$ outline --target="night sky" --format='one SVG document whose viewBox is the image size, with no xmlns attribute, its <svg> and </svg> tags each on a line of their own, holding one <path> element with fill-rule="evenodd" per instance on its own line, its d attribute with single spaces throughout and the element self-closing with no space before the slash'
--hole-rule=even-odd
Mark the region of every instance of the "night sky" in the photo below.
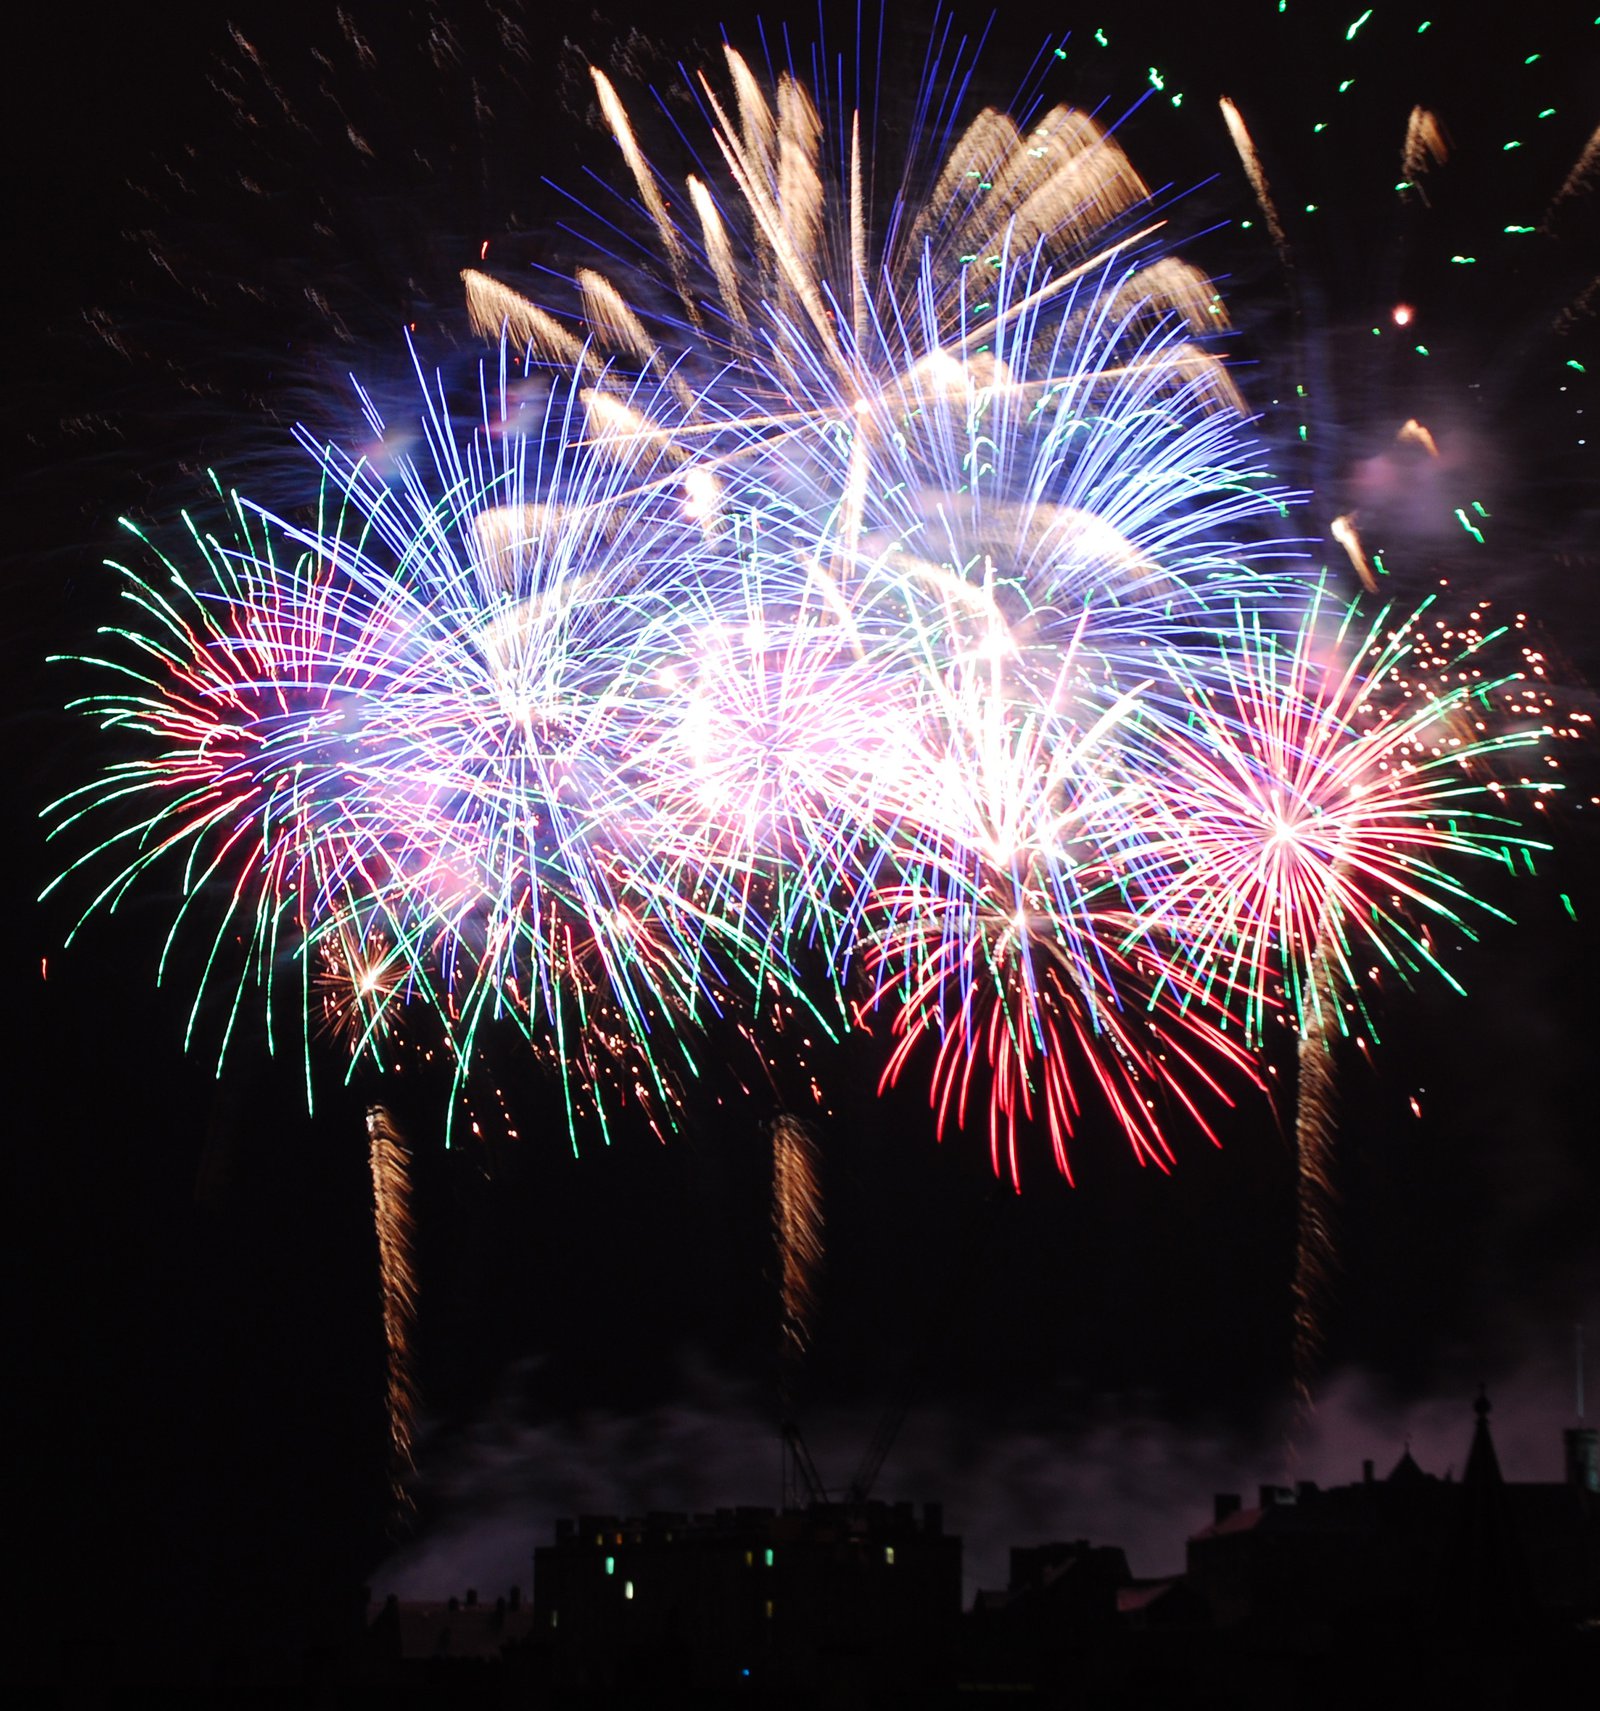
<svg viewBox="0 0 1600 1711">
<path fill-rule="evenodd" d="M 66 945 L 71 901 L 34 902 L 63 859 L 44 846 L 38 810 L 98 764 L 95 732 L 60 710 L 84 679 L 46 656 L 87 651 L 114 610 L 118 515 L 169 521 L 200 494 L 205 469 L 284 504 L 304 470 L 289 430 L 355 421 L 347 373 L 398 388 L 408 324 L 430 360 L 463 375 L 474 357 L 455 277 L 480 254 L 572 259 L 571 203 L 613 158 L 586 110 L 580 54 L 533 22 L 519 57 L 492 9 L 460 5 L 446 41 L 412 8 L 374 8 L 364 65 L 324 5 L 234 8 L 264 75 L 219 16 L 35 17 L 7 154 L 22 167 L 7 389 L 22 453 L 8 474 L 6 682 L 10 792 L 8 1365 L 23 1437 L 11 1461 L 33 1596 L 13 1608 L 25 1650 L 126 1673 L 203 1673 L 219 1653 L 291 1655 L 341 1596 L 505 1589 L 562 1512 L 777 1501 L 776 1309 L 767 1207 L 771 1094 L 714 1074 L 670 1145 L 627 1129 L 572 1156 L 553 1084 L 511 1050 L 493 1066 L 521 1136 L 443 1145 L 443 1085 L 414 1072 L 382 1087 L 414 1149 L 424 1430 L 410 1533 L 387 1537 L 381 1336 L 362 1115 L 376 1079 L 343 1087 L 330 1054 L 309 1118 L 297 1060 L 272 1060 L 249 1028 L 217 1080 L 214 1017 L 181 1049 L 193 984 L 153 982 L 174 899 L 153 886 Z M 1487 29 L 1453 6 L 1383 5 L 1348 39 L 1363 7 L 1232 0 L 1188 13 L 1138 1 L 1080 13 L 1044 91 L 1103 112 L 1152 187 L 1169 187 L 1174 240 L 1218 279 L 1239 331 L 1230 354 L 1278 471 L 1313 490 L 1309 531 L 1356 505 L 1402 602 L 1438 587 L 1528 614 L 1565 706 L 1593 710 L 1600 653 L 1599 442 L 1583 444 L 1600 357 L 1600 174 L 1533 232 L 1600 119 L 1600 7 L 1493 4 Z M 1034 1136 L 1019 1198 L 993 1179 L 980 1136 L 935 1138 L 916 1082 L 880 1101 L 872 1043 L 858 1038 L 823 1057 L 827 1273 L 799 1412 L 825 1479 L 845 1485 L 884 1407 L 909 1399 L 879 1495 L 937 1499 L 968 1538 L 968 1587 L 1002 1583 L 1006 1545 L 1082 1535 L 1130 1546 L 1136 1570 L 1174 1568 L 1216 1485 L 1248 1489 L 1285 1469 L 1294 1172 L 1289 1117 L 1243 1086 L 1218 1148 L 1180 1129 L 1172 1175 L 1141 1169 L 1117 1137 L 1086 1127 L 1069 1189 Z M 1600 1167 L 1594 1145 L 1597 756 L 1568 744 L 1537 876 L 1482 879 L 1484 897 L 1516 917 L 1446 957 L 1469 996 L 1436 985 L 1384 993 L 1375 1055 L 1341 1062 L 1338 1241 L 1320 1412 L 1299 1443 L 1299 1473 L 1338 1482 L 1412 1444 L 1432 1472 L 1464 1459 L 1476 1382 L 1490 1383 L 1508 1474 L 1555 1478 L 1577 1321 L 1600 1343 Z M 638 93 L 709 54 L 716 32 L 655 5 L 571 18 L 574 40 Z M 1247 116 L 1290 233 L 1292 273 L 1275 256 L 1215 105 L 1226 92 Z M 1394 192 L 1406 114 L 1420 100 L 1451 134 L 1423 209 Z M 1037 26 L 995 19 L 974 93 L 1001 101 L 1031 74 Z M 928 12 L 899 6 L 880 78 L 886 135 L 906 107 Z M 1391 450 L 1406 417 L 1428 422 L 1447 454 L 1427 486 Z M 74 1611 L 90 1600 L 115 1651 L 95 1655 Z M 1452 516 L 1473 498 L 1488 511 L 1481 545 Z M 757 41 L 744 12 L 726 14 L 735 41 Z"/>
</svg>

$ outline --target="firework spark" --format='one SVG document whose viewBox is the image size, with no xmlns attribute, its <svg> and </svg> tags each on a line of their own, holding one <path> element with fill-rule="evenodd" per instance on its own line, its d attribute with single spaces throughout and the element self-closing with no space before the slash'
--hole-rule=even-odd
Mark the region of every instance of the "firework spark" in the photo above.
<svg viewBox="0 0 1600 1711">
<path fill-rule="evenodd" d="M 413 1457 L 417 1395 L 411 1348 L 417 1305 L 417 1288 L 412 1262 L 412 1227 L 407 1159 L 403 1141 L 386 1106 L 371 1105 L 366 1114 L 375 1226 L 378 1241 L 386 1355 L 386 1390 L 390 1445 L 391 1488 L 397 1516 L 412 1506 L 406 1482 L 414 1470 Z"/>
<path fill-rule="evenodd" d="M 816 1144 L 806 1123 L 785 1113 L 772 1121 L 772 1222 L 779 1263 L 782 1347 L 783 1419 L 791 1418 L 793 1374 L 811 1339 L 811 1324 L 817 1296 L 817 1277 L 824 1256 L 822 1199 L 816 1169 Z"/>
<path fill-rule="evenodd" d="M 1219 104 L 1223 118 L 1255 195 L 1280 260 L 1285 266 L 1289 266 L 1290 252 L 1288 240 L 1271 193 L 1270 186 L 1253 139 L 1235 103 L 1224 95 Z"/>
<path fill-rule="evenodd" d="M 1501 860 L 1507 843 L 1520 841 L 1506 816 L 1486 809 L 1498 757 L 1540 741 L 1531 729 L 1485 730 L 1472 708 L 1500 685 L 1472 663 L 1494 637 L 1481 635 L 1420 690 L 1404 683 L 1408 666 L 1423 649 L 1421 611 L 1394 623 L 1387 608 L 1362 631 L 1349 607 L 1329 635 L 1318 595 L 1294 632 L 1281 638 L 1256 618 L 1243 614 L 1217 687 L 1195 684 L 1181 713 L 1163 717 L 1157 741 L 1165 828 L 1151 839 L 1171 875 L 1164 893 L 1152 898 L 1139 931 L 1169 931 L 1221 990 L 1244 995 L 1250 1035 L 1260 1038 L 1281 980 L 1296 1027 L 1321 1014 L 1323 983 L 1312 978 L 1313 965 L 1326 941 L 1331 983 L 1346 996 L 1358 991 L 1363 953 L 1405 978 L 1427 968 L 1458 988 L 1434 949 L 1429 924 L 1447 925 L 1470 938 L 1472 913 L 1498 913 L 1469 892 L 1451 870 L 1460 860 Z"/>
<path fill-rule="evenodd" d="M 1494 687 L 1467 675 L 1406 705 L 1396 683 L 1416 625 L 1328 642 L 1283 523 L 1298 499 L 1271 478 L 1212 336 L 1227 320 L 1211 281 L 1165 249 L 1152 199 L 1116 137 L 1068 106 L 919 126 L 898 158 L 830 82 L 809 85 L 791 66 L 765 78 L 734 50 L 690 87 L 704 141 L 669 171 L 611 79 L 592 73 L 638 261 L 589 258 L 546 304 L 480 266 L 464 273 L 471 326 L 500 345 L 468 413 L 417 365 L 426 405 L 407 446 L 365 395 L 368 452 L 303 435 L 324 498 L 313 516 L 233 504 L 230 542 L 194 532 L 205 575 L 167 587 L 129 576 L 141 617 L 114 644 L 137 663 L 86 708 L 142 748 L 58 808 L 58 832 L 99 814 L 117 823 L 87 858 L 113 866 L 96 903 L 110 908 L 160 864 L 181 876 L 175 937 L 211 891 L 225 900 L 197 991 L 227 994 L 225 1045 L 251 985 L 288 996 L 321 1019 L 355 1059 L 375 1056 L 407 1006 L 429 1015 L 462 1084 L 498 1025 L 520 1032 L 561 1077 L 569 1133 L 630 1110 L 663 1133 L 674 1122 L 711 1017 L 754 1040 L 767 1003 L 888 1026 L 887 1082 L 928 1042 L 939 1126 L 984 1104 L 994 1169 L 1018 1180 L 1020 1131 L 1043 1127 L 1062 1171 L 1092 1088 L 1145 1162 L 1171 1159 L 1164 1109 L 1189 1113 L 1248 1067 L 1280 1002 L 1308 1040 L 1357 992 L 1358 946 L 1405 973 L 1440 965 L 1429 925 L 1465 930 L 1473 909 L 1453 862 L 1504 848 L 1502 823 L 1468 801 L 1506 736 L 1477 732 L 1467 700 Z M 1221 108 L 1281 250 L 1285 236 L 1238 108 Z M 1348 514 L 1334 528 L 1367 588 L 1372 567 Z"/>
<path fill-rule="evenodd" d="M 1336 990 L 1332 982 L 1333 963 L 1326 940 L 1315 952 L 1308 979 L 1318 1001 L 1298 1042 L 1295 1126 L 1296 1150 L 1296 1237 L 1293 1300 L 1292 1365 L 1301 1411 L 1310 1409 L 1318 1360 L 1323 1346 L 1323 1313 L 1335 1252 L 1333 1217 L 1337 1194 L 1333 1176 L 1334 1143 L 1337 1135 L 1335 1041 Z"/>
<path fill-rule="evenodd" d="M 1401 161 L 1402 181 L 1422 194 L 1419 182 L 1432 166 L 1444 164 L 1448 157 L 1448 146 L 1443 130 L 1436 117 L 1428 110 L 1419 105 L 1412 108 L 1408 120 Z"/>
<path fill-rule="evenodd" d="M 1465 889 L 1452 870 L 1463 861 L 1499 859 L 1521 840 L 1503 814 L 1487 810 L 1501 758 L 1540 739 L 1531 729 L 1486 732 L 1478 713 L 1500 684 L 1471 663 L 1494 637 L 1480 635 L 1442 662 L 1420 633 L 1421 613 L 1392 625 L 1386 610 L 1362 633 L 1350 608 L 1332 636 L 1322 633 L 1320 597 L 1312 601 L 1296 634 L 1280 638 L 1242 617 L 1225 693 L 1197 686 L 1161 760 L 1161 808 L 1170 828 L 1152 840 L 1168 875 L 1165 892 L 1152 896 L 1135 936 L 1156 929 L 1173 934 L 1199 980 L 1242 1000 L 1247 1032 L 1258 1041 L 1281 999 L 1298 1034 L 1296 1120 L 1298 1186 L 1293 1353 L 1300 1407 L 1309 1408 L 1333 1254 L 1335 1051 L 1353 1009 L 1366 1018 L 1362 988 L 1386 968 L 1406 979 L 1427 969 L 1461 990 L 1441 961 L 1432 933 L 1442 925 L 1472 937 L 1471 915 L 1499 913 Z"/>
</svg>

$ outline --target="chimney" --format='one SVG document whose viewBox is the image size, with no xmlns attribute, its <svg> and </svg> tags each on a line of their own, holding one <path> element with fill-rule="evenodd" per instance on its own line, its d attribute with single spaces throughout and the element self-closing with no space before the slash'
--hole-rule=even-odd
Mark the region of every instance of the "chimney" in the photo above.
<svg viewBox="0 0 1600 1711">
<path fill-rule="evenodd" d="M 1242 1504 L 1241 1495 L 1234 1493 L 1214 1493 L 1214 1524 L 1219 1525 L 1227 1519 L 1240 1511 Z"/>
<path fill-rule="evenodd" d="M 466 1594 L 466 1604 L 468 1608 L 476 1607 L 478 1600 L 477 1592 L 475 1588 L 468 1588 Z"/>
<path fill-rule="evenodd" d="M 1374 1461 L 1370 1458 L 1364 1460 L 1362 1465 L 1363 1471 L 1363 1482 L 1368 1485 L 1374 1484 L 1375 1474 Z"/>
<path fill-rule="evenodd" d="M 929 1501 L 923 1505 L 924 1531 L 930 1536 L 942 1536 L 942 1502 Z"/>
<path fill-rule="evenodd" d="M 513 1584 L 510 1589 L 509 1600 L 510 1609 L 515 1611 L 521 1608 L 521 1586 Z"/>
</svg>

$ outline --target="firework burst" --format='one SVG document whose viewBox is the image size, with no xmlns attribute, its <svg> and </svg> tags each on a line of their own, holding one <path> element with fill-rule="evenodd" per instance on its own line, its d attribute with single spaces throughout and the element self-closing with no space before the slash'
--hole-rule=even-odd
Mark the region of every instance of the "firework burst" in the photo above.
<svg viewBox="0 0 1600 1711">
<path fill-rule="evenodd" d="M 1309 1407 L 1333 1255 L 1335 1048 L 1353 1010 L 1365 1016 L 1363 988 L 1387 970 L 1407 980 L 1426 970 L 1461 990 L 1441 960 L 1433 935 L 1443 926 L 1472 938 L 1474 916 L 1500 914 L 1469 891 L 1454 871 L 1463 862 L 1503 859 L 1509 847 L 1526 844 L 1493 796 L 1504 756 L 1541 740 L 1534 729 L 1493 729 L 1483 716 L 1504 686 L 1476 663 L 1497 633 L 1477 634 L 1459 655 L 1439 656 L 1420 632 L 1422 611 L 1396 622 L 1387 608 L 1363 628 L 1351 606 L 1327 625 L 1319 592 L 1295 631 L 1278 635 L 1243 614 L 1216 676 L 1189 688 L 1182 718 L 1160 715 L 1158 812 L 1163 826 L 1151 834 L 1149 875 L 1167 874 L 1146 900 L 1135 937 L 1163 932 L 1175 942 L 1209 1002 L 1219 993 L 1239 1002 L 1247 1035 L 1257 1046 L 1280 1004 L 1298 1035 L 1295 1125 L 1298 1178 L 1293 1361 L 1301 1407 Z"/>
<path fill-rule="evenodd" d="M 1535 729 L 1494 729 L 1483 716 L 1488 698 L 1502 685 L 1473 662 L 1494 637 L 1482 636 L 1428 681 L 1412 687 L 1406 670 L 1418 648 L 1422 610 L 1396 622 L 1387 608 L 1363 627 L 1353 606 L 1328 616 L 1326 597 L 1317 595 L 1294 631 L 1277 634 L 1256 615 L 1243 614 L 1210 679 L 1189 685 L 1182 708 L 1157 719 L 1161 822 L 1149 846 L 1170 877 L 1142 909 L 1139 933 L 1168 933 L 1200 974 L 1223 992 L 1243 995 L 1247 1032 L 1259 1042 L 1281 985 L 1294 1023 L 1303 1034 L 1321 1024 L 1330 986 L 1344 998 L 1357 994 L 1366 958 L 1406 979 L 1428 969 L 1460 990 L 1438 955 L 1432 932 L 1445 925 L 1471 938 L 1474 915 L 1498 914 L 1455 877 L 1460 861 L 1502 860 L 1507 845 L 1524 842 L 1490 795 L 1502 755 L 1539 742 Z M 1328 979 L 1313 978 L 1313 965 L 1325 953 Z"/>
<path fill-rule="evenodd" d="M 467 415 L 423 371 L 420 435 L 401 447 L 369 398 L 365 453 L 303 435 L 323 496 L 316 514 L 271 516 L 236 501 L 231 544 L 202 537 L 203 587 L 131 580 L 133 681 L 86 704 L 144 748 L 58 808 L 61 825 L 122 816 L 92 857 L 115 865 L 96 902 L 111 907 L 159 861 L 182 875 L 177 931 L 210 890 L 226 897 L 201 992 L 228 980 L 233 1014 L 253 981 L 319 1012 L 354 1060 L 375 1054 L 405 1005 L 429 1011 L 462 1081 L 494 1026 L 518 1030 L 561 1074 L 569 1133 L 624 1107 L 670 1127 L 706 1020 L 730 1008 L 748 1039 L 766 1002 L 890 1022 L 889 1081 L 929 1042 L 938 1123 L 964 1122 L 981 1085 L 995 1170 L 1018 1178 L 1020 1130 L 1042 1123 L 1062 1171 L 1092 1086 L 1144 1161 L 1169 1161 L 1164 1107 L 1191 1115 L 1261 1047 L 1279 996 L 1308 1040 L 1357 993 L 1360 962 L 1443 972 L 1431 929 L 1467 929 L 1474 908 L 1453 864 L 1506 846 L 1502 823 L 1471 800 L 1494 753 L 1522 739 L 1469 727 L 1474 679 L 1406 703 L 1397 686 L 1416 625 L 1324 638 L 1323 598 L 1306 594 L 1288 524 L 1297 497 L 1270 478 L 1213 337 L 1227 322 L 1212 283 L 1162 247 L 1159 212 L 1115 136 L 1067 106 L 982 111 L 965 129 L 928 97 L 900 159 L 827 80 L 761 74 L 734 50 L 690 91 L 705 126 L 699 158 L 662 170 L 613 82 L 591 79 L 622 164 L 619 216 L 637 260 L 582 267 L 542 303 L 518 280 L 466 274 L 470 321 L 501 347 Z M 1372 568 L 1350 517 L 1341 518 L 1353 564 Z"/>
</svg>

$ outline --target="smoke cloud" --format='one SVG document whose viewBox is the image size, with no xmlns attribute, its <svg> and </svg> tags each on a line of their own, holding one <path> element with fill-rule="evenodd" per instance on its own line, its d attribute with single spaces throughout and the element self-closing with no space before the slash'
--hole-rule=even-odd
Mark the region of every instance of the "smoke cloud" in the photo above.
<svg viewBox="0 0 1600 1711">
<path fill-rule="evenodd" d="M 1298 1444 L 1285 1445 L 1288 1411 L 1242 1428 L 1237 1422 L 1173 1422 L 1141 1403 L 1109 1397 L 1064 1409 L 1062 1420 L 992 1423 L 974 1409 L 945 1403 L 911 1410 L 872 1495 L 944 1503 L 946 1528 L 964 1538 L 964 1595 L 1006 1584 L 1010 1547 L 1074 1538 L 1123 1547 L 1135 1575 L 1181 1571 L 1186 1537 L 1210 1523 L 1214 1492 L 1238 1492 L 1253 1505 L 1259 1485 L 1309 1479 L 1325 1487 L 1358 1481 L 1367 1458 L 1383 1479 L 1407 1448 L 1426 1473 L 1461 1476 L 1470 1445 L 1476 1384 L 1464 1382 L 1460 1393 L 1420 1402 L 1396 1399 L 1368 1374 L 1347 1370 L 1325 1385 Z M 640 1514 L 653 1509 L 697 1512 L 737 1504 L 780 1505 L 782 1472 L 778 1433 L 753 1389 L 692 1358 L 684 1365 L 681 1394 L 646 1411 L 573 1413 L 557 1418 L 525 1418 L 539 1385 L 536 1362 L 511 1368 L 491 1409 L 464 1429 L 437 1437 L 421 1456 L 418 1536 L 374 1570 L 377 1596 L 442 1597 L 473 1587 L 489 1594 L 531 1584 L 532 1549 L 553 1539 L 556 1519 L 580 1513 Z M 1572 1365 L 1557 1343 L 1493 1380 L 1491 1422 L 1502 1467 L 1510 1480 L 1553 1481 L 1561 1479 L 1561 1429 L 1572 1419 Z M 865 1407 L 828 1409 L 805 1422 L 809 1449 L 831 1490 L 848 1485 L 880 1416 Z"/>
</svg>

